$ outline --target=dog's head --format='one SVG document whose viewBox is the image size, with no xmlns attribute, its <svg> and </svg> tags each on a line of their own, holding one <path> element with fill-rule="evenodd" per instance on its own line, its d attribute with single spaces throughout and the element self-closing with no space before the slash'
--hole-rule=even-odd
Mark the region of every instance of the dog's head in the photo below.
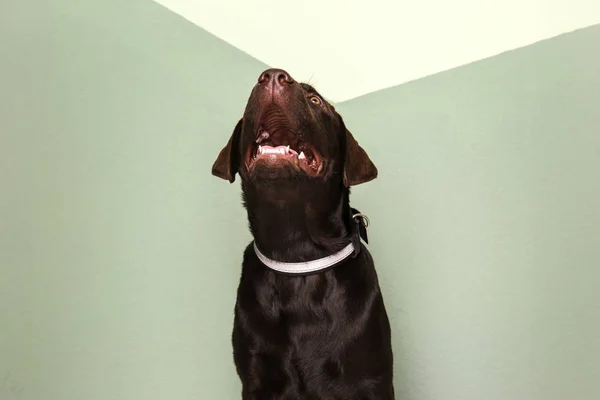
<svg viewBox="0 0 600 400">
<path fill-rule="evenodd" d="M 338 181 L 346 187 L 366 182 L 377 177 L 377 169 L 367 154 L 346 128 L 342 119 L 331 104 L 324 100 L 314 88 L 307 84 L 296 82 L 286 71 L 271 68 L 262 73 L 251 93 L 243 116 L 237 124 L 226 146 L 222 149 L 213 166 L 212 173 L 216 176 L 234 182 L 237 172 L 244 182 L 262 183 L 313 181 Z"/>
</svg>

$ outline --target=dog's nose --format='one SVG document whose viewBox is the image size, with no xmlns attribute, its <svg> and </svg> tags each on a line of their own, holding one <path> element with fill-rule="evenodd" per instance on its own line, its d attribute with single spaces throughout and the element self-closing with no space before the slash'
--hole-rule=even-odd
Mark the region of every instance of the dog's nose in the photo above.
<svg viewBox="0 0 600 400">
<path fill-rule="evenodd" d="M 293 78 L 285 71 L 281 69 L 268 69 L 261 74 L 258 79 L 258 83 L 266 85 L 272 82 L 275 85 L 280 86 L 289 85 L 295 82 L 294 81 Z"/>
</svg>

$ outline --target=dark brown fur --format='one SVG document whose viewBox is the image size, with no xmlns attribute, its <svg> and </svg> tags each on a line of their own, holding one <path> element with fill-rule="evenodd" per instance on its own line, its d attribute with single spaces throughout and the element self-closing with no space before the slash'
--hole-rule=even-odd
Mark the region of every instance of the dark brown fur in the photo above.
<svg viewBox="0 0 600 400">
<path fill-rule="evenodd" d="M 313 400 L 394 399 L 392 355 L 389 324 L 372 258 L 365 246 L 361 244 L 359 252 L 326 271 L 304 276 L 290 276 L 270 270 L 259 260 L 251 244 L 245 250 L 235 310 L 233 337 L 234 361 L 243 386 L 242 395 L 243 400 Z M 220 153 L 213 167 L 213 175 L 234 182 L 236 173 L 241 176 L 244 204 L 247 210 L 250 228 L 259 249 L 269 258 L 284 262 L 300 262 L 324 257 L 343 249 L 355 236 L 356 226 L 353 221 L 349 204 L 349 187 L 375 179 L 378 170 L 347 129 L 340 115 L 311 86 L 295 82 L 285 71 L 272 69 L 264 72 L 252 91 L 243 117 L 237 124 L 229 141 Z M 253 158 L 261 132 L 267 132 L 266 143 L 273 146 L 286 145 L 308 156 L 304 164 L 296 159 Z"/>
</svg>

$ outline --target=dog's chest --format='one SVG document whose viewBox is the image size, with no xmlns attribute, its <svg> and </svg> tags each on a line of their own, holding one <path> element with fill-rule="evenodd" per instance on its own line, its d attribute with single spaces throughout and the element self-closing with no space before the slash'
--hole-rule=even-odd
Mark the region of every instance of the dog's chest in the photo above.
<svg viewBox="0 0 600 400">
<path fill-rule="evenodd" d="M 256 336 L 261 337 L 268 343 L 290 344 L 297 341 L 301 343 L 306 341 L 313 337 L 322 339 L 335 334 L 334 330 L 340 320 L 348 320 L 346 303 L 341 286 L 330 273 L 312 275 L 303 277 L 292 277 L 271 273 L 261 279 L 241 280 L 237 307 L 241 317 L 248 322 L 245 326 Z"/>
<path fill-rule="evenodd" d="M 259 304 L 264 310 L 268 310 L 268 316 L 274 320 L 284 318 L 287 322 L 292 323 L 297 319 L 301 319 L 305 323 L 309 322 L 314 319 L 321 319 L 329 310 L 333 305 L 328 301 L 333 292 L 332 287 L 333 283 L 331 277 L 324 274 L 319 274 L 302 277 L 291 277 L 273 273 L 263 282 L 256 286 L 256 298 Z"/>
</svg>

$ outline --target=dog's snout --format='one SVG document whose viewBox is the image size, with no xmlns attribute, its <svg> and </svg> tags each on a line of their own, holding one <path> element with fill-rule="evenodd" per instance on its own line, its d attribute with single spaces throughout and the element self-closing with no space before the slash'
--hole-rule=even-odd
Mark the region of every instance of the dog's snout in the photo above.
<svg viewBox="0 0 600 400">
<path fill-rule="evenodd" d="M 277 86 L 283 86 L 292 84 L 294 81 L 292 77 L 285 71 L 281 69 L 268 69 L 261 74 L 258 79 L 258 82 L 265 85 L 271 83 Z"/>
</svg>

